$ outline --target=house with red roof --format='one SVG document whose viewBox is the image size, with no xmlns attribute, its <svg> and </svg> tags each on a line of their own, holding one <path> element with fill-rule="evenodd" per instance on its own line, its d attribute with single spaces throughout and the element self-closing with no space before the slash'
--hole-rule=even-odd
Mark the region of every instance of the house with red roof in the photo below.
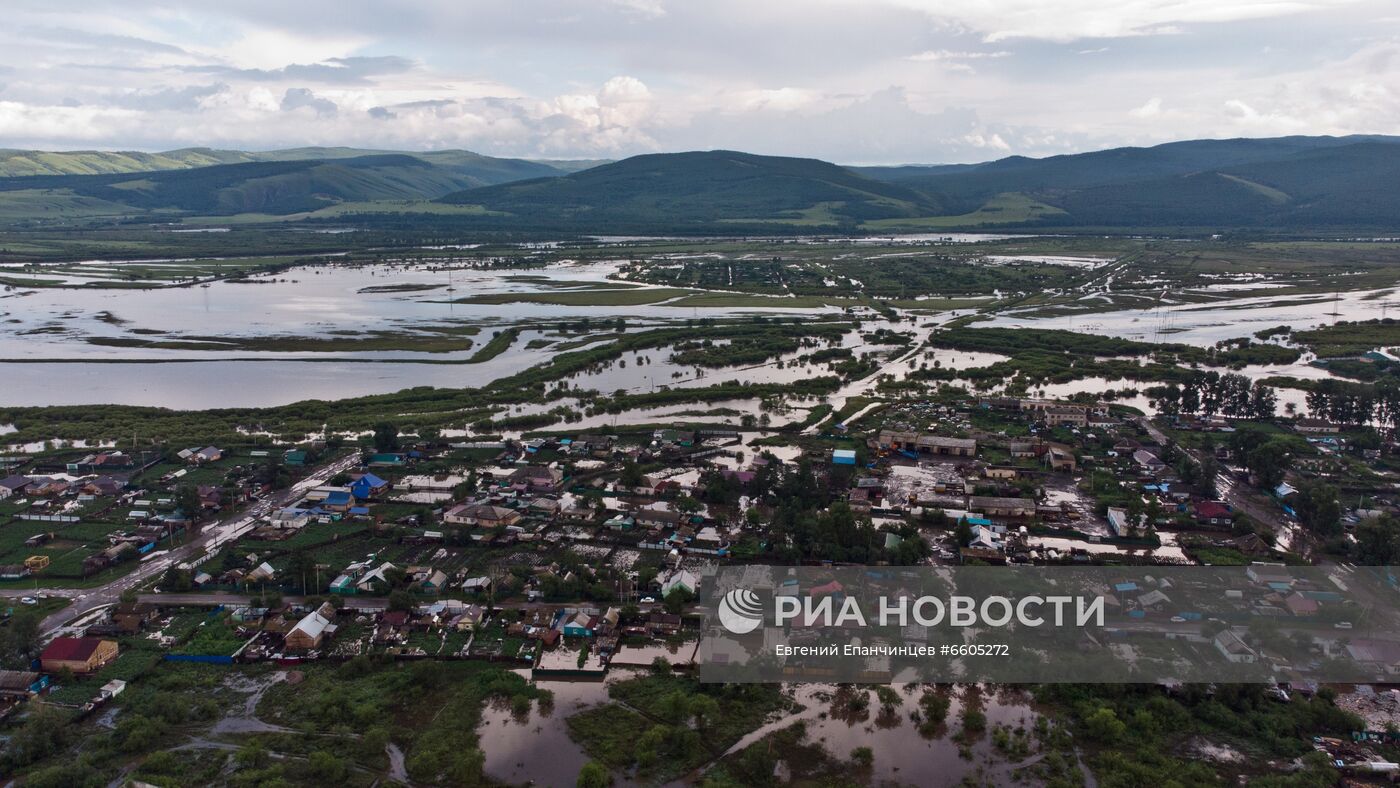
<svg viewBox="0 0 1400 788">
<path fill-rule="evenodd" d="M 116 659 L 119 653 L 119 647 L 116 641 L 92 637 L 58 637 L 51 642 L 40 655 L 41 668 L 46 672 L 59 672 L 66 669 L 76 674 L 83 674 L 95 672 Z"/>
<path fill-rule="evenodd" d="M 1233 513 L 1229 505 L 1219 501 L 1199 501 L 1194 504 L 1194 517 L 1200 525 L 1227 526 L 1232 524 L 1232 517 Z"/>
</svg>

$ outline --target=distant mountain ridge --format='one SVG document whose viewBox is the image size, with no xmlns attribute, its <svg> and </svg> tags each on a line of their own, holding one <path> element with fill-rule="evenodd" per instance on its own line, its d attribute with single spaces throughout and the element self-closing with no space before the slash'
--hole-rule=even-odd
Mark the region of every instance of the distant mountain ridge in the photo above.
<svg viewBox="0 0 1400 788">
<path fill-rule="evenodd" d="M 1240 229 L 1298 232 L 1400 233 L 1400 137 L 1368 135 L 1188 141 L 1035 159 L 1014 156 L 978 164 L 848 168 L 816 159 L 760 155 L 723 150 L 641 155 L 615 162 L 543 162 L 489 157 L 463 150 L 397 153 L 347 148 L 303 148 L 255 153 L 194 148 L 156 154 L 0 151 L 0 204 L 0 223 L 15 225 L 265 214 L 278 221 L 321 221 L 397 227 L 433 226 L 444 231 L 711 233 L 893 232 L 968 229 L 1121 229 L 1201 232 Z"/>
<path fill-rule="evenodd" d="M 388 155 L 410 156 L 444 168 L 476 185 L 489 185 L 520 179 L 544 177 L 575 171 L 574 162 L 562 161 L 538 162 L 524 159 L 491 157 L 469 151 L 453 149 L 427 152 L 363 149 L 344 147 L 309 147 L 264 151 L 245 151 L 194 147 L 155 153 L 124 151 L 70 151 L 58 152 L 0 149 L 0 178 L 11 177 L 71 175 L 103 175 L 190 169 L 227 164 L 313 160 L 326 161 Z M 596 166 L 599 161 L 578 162 L 582 167 Z"/>
<path fill-rule="evenodd" d="M 866 220 L 919 216 L 939 208 L 929 197 L 904 186 L 872 180 L 843 167 L 819 160 L 758 155 L 733 151 L 714 151 L 642 155 L 557 178 L 529 180 L 464 191 L 441 198 L 443 203 L 480 206 L 487 211 L 519 217 L 550 215 L 562 226 L 596 223 L 636 226 L 673 222 L 679 226 L 781 223 L 818 226 L 856 224 Z"/>
<path fill-rule="evenodd" d="M 339 203 L 399 200 L 424 201 L 479 184 L 479 176 L 460 174 L 451 167 L 439 166 L 402 153 L 323 160 L 314 159 L 220 164 L 184 169 L 100 175 L 36 175 L 0 179 L 0 197 L 28 194 L 65 195 L 129 209 L 133 213 L 160 211 L 215 215 L 250 213 L 287 214 L 312 211 Z"/>
<path fill-rule="evenodd" d="M 1384 186 L 1400 155 L 1400 136 L 1362 135 L 1348 137 L 1295 137 L 1184 141 L 1143 148 L 1123 148 L 1035 159 L 1016 156 L 974 165 L 946 167 L 859 168 L 862 173 L 920 191 L 960 213 L 973 211 L 996 196 L 1012 193 L 1059 208 L 1066 213 L 1047 221 L 1070 226 L 1275 226 L 1293 223 L 1315 226 L 1400 222 L 1400 201 L 1385 196 Z M 1382 199 L 1363 204 L 1360 194 Z"/>
</svg>

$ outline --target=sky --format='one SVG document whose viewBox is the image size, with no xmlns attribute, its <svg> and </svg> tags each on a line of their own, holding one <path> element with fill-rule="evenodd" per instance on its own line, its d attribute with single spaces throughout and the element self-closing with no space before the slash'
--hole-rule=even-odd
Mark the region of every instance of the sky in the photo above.
<svg viewBox="0 0 1400 788">
<path fill-rule="evenodd" d="M 196 146 L 260 150 L 315 145 L 414 150 L 463 148 L 490 155 L 551 159 L 614 159 L 643 153 L 724 148 L 862 164 L 974 162 L 1014 155 L 1040 156 L 1183 139 L 1394 132 L 1400 125 L 1400 5 L 1393 0 L 411 0 L 180 1 L 6 0 L 0 35 L 0 148 L 156 150 Z"/>
</svg>

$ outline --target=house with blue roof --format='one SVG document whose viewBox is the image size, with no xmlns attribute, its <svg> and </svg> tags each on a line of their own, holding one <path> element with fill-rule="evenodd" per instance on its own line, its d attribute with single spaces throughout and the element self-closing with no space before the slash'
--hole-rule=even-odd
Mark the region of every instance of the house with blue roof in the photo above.
<svg viewBox="0 0 1400 788">
<path fill-rule="evenodd" d="M 365 473 L 350 484 L 350 491 L 357 500 L 367 500 L 383 494 L 391 488 L 390 483 L 372 473 Z"/>
<path fill-rule="evenodd" d="M 320 508 L 330 512 L 341 513 L 346 513 L 353 504 L 353 498 L 350 492 L 344 491 L 335 491 L 327 493 L 326 497 L 320 504 Z"/>
</svg>

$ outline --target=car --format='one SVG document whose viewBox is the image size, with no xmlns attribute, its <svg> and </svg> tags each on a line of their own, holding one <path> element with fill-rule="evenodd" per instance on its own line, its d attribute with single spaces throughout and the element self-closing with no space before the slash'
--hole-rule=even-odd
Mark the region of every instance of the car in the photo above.
<svg viewBox="0 0 1400 788">
<path fill-rule="evenodd" d="M 1172 616 L 1170 619 L 1171 623 L 1185 623 L 1186 619 L 1181 616 Z"/>
<path fill-rule="evenodd" d="M 644 597 L 639 600 L 643 603 L 656 603 L 656 598 L 649 596 Z"/>
<path fill-rule="evenodd" d="M 1352 628 L 1352 623 L 1348 621 L 1342 621 L 1334 624 L 1334 628 L 1341 630 L 1348 630 Z"/>
<path fill-rule="evenodd" d="M 20 602 L 25 605 L 35 605 L 39 602 L 35 597 L 29 596 L 25 596 L 20 599 Z"/>
</svg>

